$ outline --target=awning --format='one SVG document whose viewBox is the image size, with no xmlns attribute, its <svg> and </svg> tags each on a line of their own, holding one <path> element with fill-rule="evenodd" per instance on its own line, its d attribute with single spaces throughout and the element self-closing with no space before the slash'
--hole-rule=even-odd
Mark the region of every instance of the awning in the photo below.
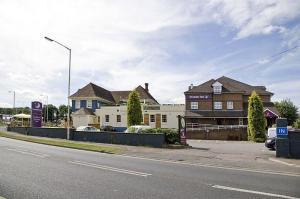
<svg viewBox="0 0 300 199">
<path fill-rule="evenodd" d="M 26 119 L 31 118 L 31 115 L 25 114 L 21 113 L 23 114 L 17 114 L 12 117 L 17 118 L 21 118 Z"/>
</svg>

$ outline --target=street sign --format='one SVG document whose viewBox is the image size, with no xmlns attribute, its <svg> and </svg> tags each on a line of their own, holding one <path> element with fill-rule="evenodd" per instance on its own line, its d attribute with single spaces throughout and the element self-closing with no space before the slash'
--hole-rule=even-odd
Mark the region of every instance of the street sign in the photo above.
<svg viewBox="0 0 300 199">
<path fill-rule="evenodd" d="M 277 126 L 276 131 L 277 136 L 287 136 L 288 135 L 288 131 L 287 127 L 278 127 Z"/>
</svg>

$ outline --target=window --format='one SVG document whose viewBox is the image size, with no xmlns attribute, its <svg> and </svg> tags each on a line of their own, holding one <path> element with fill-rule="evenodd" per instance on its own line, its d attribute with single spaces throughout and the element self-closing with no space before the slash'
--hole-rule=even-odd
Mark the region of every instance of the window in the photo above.
<svg viewBox="0 0 300 199">
<path fill-rule="evenodd" d="M 222 109 L 222 102 L 214 102 L 214 109 Z"/>
<path fill-rule="evenodd" d="M 227 101 L 227 109 L 233 109 L 233 101 Z"/>
<path fill-rule="evenodd" d="M 98 116 L 98 123 L 100 123 L 100 116 Z"/>
<path fill-rule="evenodd" d="M 243 118 L 239 118 L 239 125 L 243 125 Z"/>
<path fill-rule="evenodd" d="M 222 86 L 214 86 L 213 88 L 214 94 L 221 94 L 222 90 Z"/>
<path fill-rule="evenodd" d="M 92 101 L 91 100 L 87 100 L 87 108 L 92 108 Z"/>
<path fill-rule="evenodd" d="M 117 122 L 121 122 L 121 115 L 117 115 Z"/>
<path fill-rule="evenodd" d="M 198 108 L 198 102 L 191 102 L 191 109 L 193 110 L 197 110 Z"/>
<path fill-rule="evenodd" d="M 155 115 L 150 115 L 150 122 L 155 122 Z"/>
<path fill-rule="evenodd" d="M 78 100 L 76 100 L 75 104 L 75 108 L 78 109 L 80 109 L 80 101 Z"/>
<path fill-rule="evenodd" d="M 105 115 L 105 122 L 109 122 L 109 115 Z"/>
<path fill-rule="evenodd" d="M 167 115 L 162 115 L 162 121 L 163 123 L 167 123 Z"/>
</svg>

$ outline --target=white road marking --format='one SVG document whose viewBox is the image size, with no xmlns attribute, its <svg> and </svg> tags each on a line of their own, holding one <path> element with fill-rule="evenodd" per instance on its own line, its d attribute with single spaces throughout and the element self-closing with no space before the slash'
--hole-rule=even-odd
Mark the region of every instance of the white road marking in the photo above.
<svg viewBox="0 0 300 199">
<path fill-rule="evenodd" d="M 8 148 L 7 150 L 16 152 L 28 155 L 36 156 L 37 157 L 44 158 L 49 157 L 49 155 L 43 154 L 34 153 L 27 151 L 16 149 Z"/>
<path fill-rule="evenodd" d="M 205 164 L 197 163 L 180 162 L 167 160 L 162 160 L 149 158 L 133 156 L 125 155 L 114 155 L 117 156 L 129 158 L 145 160 L 160 162 L 167 163 L 183 165 L 194 166 L 202 167 L 207 168 L 214 168 L 228 170 L 238 171 L 242 171 L 256 173 L 268 174 L 275 175 L 289 176 L 296 177 L 300 177 L 300 173 L 283 172 L 267 170 L 257 170 L 249 168 L 245 168 L 229 167 L 224 166 L 220 165 Z"/>
<path fill-rule="evenodd" d="M 300 165 L 288 163 L 283 161 L 272 158 L 269 158 L 269 160 L 275 162 L 283 164 L 289 166 L 296 167 L 300 168 Z"/>
<path fill-rule="evenodd" d="M 152 175 L 153 174 L 139 172 L 130 170 L 123 169 L 112 167 L 107 166 L 103 165 L 95 164 L 86 162 L 78 161 L 69 161 L 69 163 L 73 164 L 82 165 L 84 166 L 96 168 L 106 170 L 122 173 L 133 175 L 145 177 Z"/>
<path fill-rule="evenodd" d="M 237 188 L 224 186 L 218 185 L 213 185 L 212 187 L 214 188 L 226 190 L 241 192 L 249 193 L 254 194 L 269 196 L 273 197 L 289 199 L 300 199 L 300 198 L 289 196 L 277 194 L 270 193 L 257 191 L 244 189 Z"/>
</svg>

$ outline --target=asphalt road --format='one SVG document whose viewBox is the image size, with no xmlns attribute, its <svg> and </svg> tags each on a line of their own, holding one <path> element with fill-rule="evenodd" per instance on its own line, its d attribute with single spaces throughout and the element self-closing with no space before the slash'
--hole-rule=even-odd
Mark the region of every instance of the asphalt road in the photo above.
<svg viewBox="0 0 300 199">
<path fill-rule="evenodd" d="M 4 138 L 0 138 L 0 196 L 10 199 L 43 198 L 66 198 L 79 199 L 98 198 L 173 198 L 244 198 L 300 198 L 300 172 L 296 173 L 277 172 L 257 170 L 242 168 L 232 168 L 220 165 L 192 164 L 176 162 L 161 161 L 129 156 L 98 153 L 43 145 Z"/>
</svg>

